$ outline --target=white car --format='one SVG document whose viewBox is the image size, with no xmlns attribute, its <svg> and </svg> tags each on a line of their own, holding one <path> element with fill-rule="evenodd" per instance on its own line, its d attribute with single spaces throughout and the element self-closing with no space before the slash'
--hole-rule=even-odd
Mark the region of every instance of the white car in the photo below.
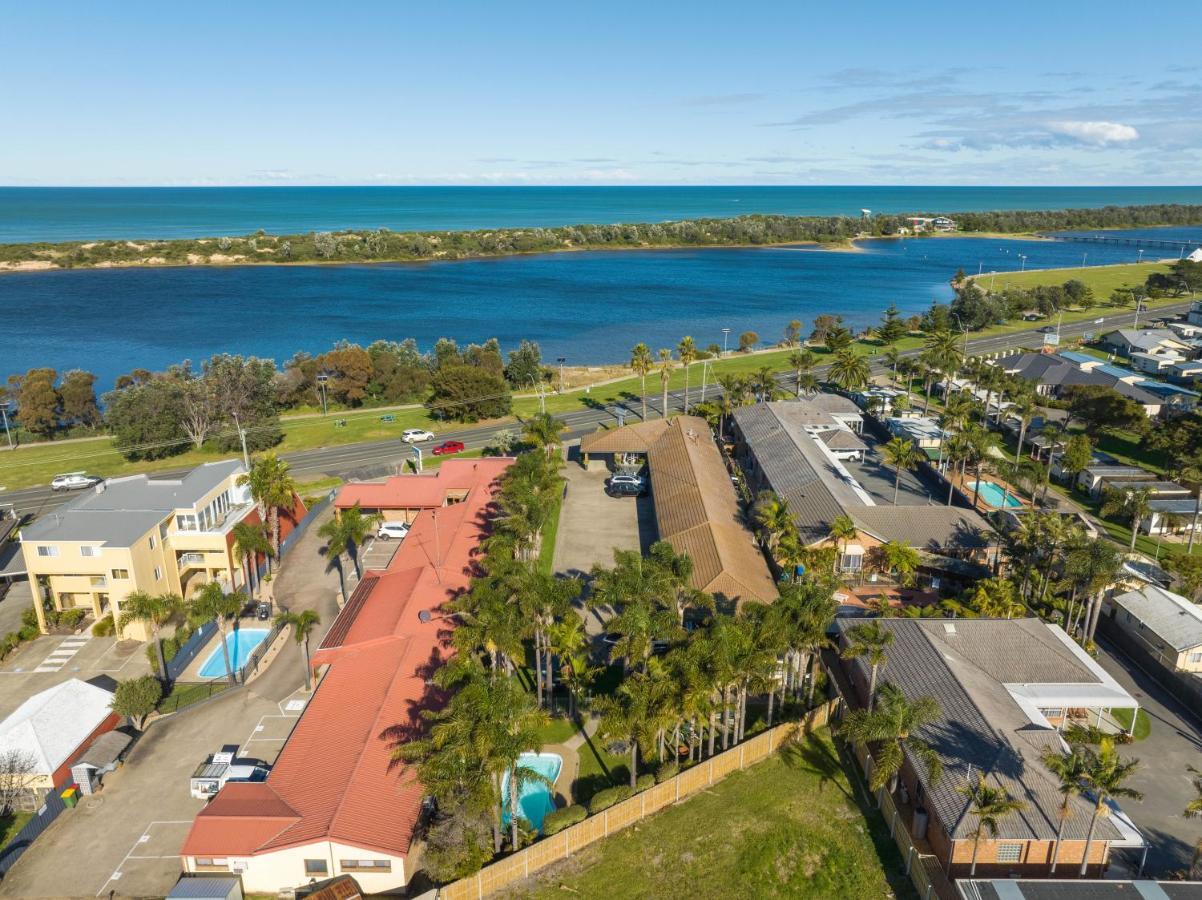
<svg viewBox="0 0 1202 900">
<path fill-rule="evenodd" d="M 377 531 L 377 538 L 383 541 L 387 541 L 392 539 L 403 540 L 406 536 L 411 527 L 403 522 L 384 522 L 379 527 Z"/>
<path fill-rule="evenodd" d="M 104 479 L 94 476 L 81 472 L 56 475 L 51 482 L 51 487 L 54 492 L 75 490 L 89 488 L 99 483 Z"/>
<path fill-rule="evenodd" d="M 423 442 L 433 440 L 435 436 L 433 432 L 421 429 L 407 429 L 402 433 L 401 440 L 410 444 Z"/>
</svg>

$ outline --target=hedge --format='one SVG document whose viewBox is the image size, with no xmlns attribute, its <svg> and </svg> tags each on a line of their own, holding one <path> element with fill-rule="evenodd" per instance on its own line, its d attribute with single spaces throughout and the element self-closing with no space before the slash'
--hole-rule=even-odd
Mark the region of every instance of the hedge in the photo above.
<svg viewBox="0 0 1202 900">
<path fill-rule="evenodd" d="M 550 836 L 582 821 L 588 816 L 588 811 L 583 805 L 572 805 L 562 809 L 558 809 L 547 814 L 543 822 L 543 836 Z"/>
<path fill-rule="evenodd" d="M 680 767 L 678 761 L 670 761 L 659 766 L 654 775 L 655 783 L 661 783 L 674 777 L 680 772 Z"/>
<path fill-rule="evenodd" d="M 594 815 L 632 796 L 632 790 L 628 785 L 603 789 L 596 793 L 589 802 L 588 811 L 590 815 Z"/>
<path fill-rule="evenodd" d="M 196 630 L 190 622 L 184 622 L 177 627 L 173 635 L 162 639 L 162 644 L 164 659 L 169 663 L 179 650 L 182 645 L 186 643 Z M 146 646 L 146 653 L 153 672 L 159 672 L 158 657 L 155 643 L 152 639 Z M 167 673 L 158 673 L 164 678 Z"/>
<path fill-rule="evenodd" d="M 647 773 L 638 777 L 636 781 L 635 791 L 636 793 L 644 791 L 656 784 L 656 775 L 651 773 Z"/>
</svg>

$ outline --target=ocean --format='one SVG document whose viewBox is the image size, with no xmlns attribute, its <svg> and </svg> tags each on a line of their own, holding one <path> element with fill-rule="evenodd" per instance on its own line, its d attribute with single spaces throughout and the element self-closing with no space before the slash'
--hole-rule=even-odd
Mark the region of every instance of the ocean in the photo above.
<svg viewBox="0 0 1202 900">
<path fill-rule="evenodd" d="M 68 270 L 0 275 L 0 378 L 35 367 L 83 368 L 98 374 L 100 391 L 109 389 L 118 375 L 139 366 L 157 370 L 186 359 L 196 362 L 222 351 L 272 358 L 281 364 L 297 351 L 320 353 L 342 338 L 365 344 L 374 340 L 415 338 L 424 350 L 444 335 L 462 343 L 496 337 L 508 351 L 523 337 L 539 341 L 546 360 L 562 356 L 572 365 L 622 362 L 637 341 L 655 348 L 673 346 L 687 333 L 702 347 L 723 342 L 722 328 L 730 328 L 732 340 L 752 329 L 767 343 L 778 341 L 788 320 L 800 319 L 808 331 L 816 314 L 837 311 L 855 328 L 876 323 L 890 302 L 909 315 L 951 296 L 948 280 L 959 267 L 971 273 L 1009 270 L 1039 268 L 1090 265 L 1136 261 L 1139 250 L 1135 246 L 951 237 L 863 241 L 859 253 L 799 247 L 737 248 L 561 253 L 451 262 L 380 265 Z"/>
<path fill-rule="evenodd" d="M 726 217 L 745 213 L 858 216 L 862 207 L 878 212 L 952 212 L 1003 209 L 1050 209 L 1167 203 L 1202 204 L 1202 187 L 1142 187 L 726 186 L 604 187 L 269 187 L 173 188 L 0 188 L 0 243 L 39 241 L 205 237 L 246 234 L 262 229 L 270 233 L 300 233 L 317 230 L 390 228 L 395 231 L 551 226 L 587 223 L 648 222 L 704 217 Z"/>
</svg>

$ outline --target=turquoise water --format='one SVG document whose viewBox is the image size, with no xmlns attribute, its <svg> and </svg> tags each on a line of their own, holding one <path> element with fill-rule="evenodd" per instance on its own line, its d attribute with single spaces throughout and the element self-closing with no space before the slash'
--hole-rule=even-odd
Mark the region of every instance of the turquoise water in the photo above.
<svg viewBox="0 0 1202 900">
<path fill-rule="evenodd" d="M 543 821 L 546 815 L 555 809 L 553 791 L 545 785 L 527 782 L 520 788 L 518 802 L 520 813 L 534 828 L 541 831 Z M 517 764 L 519 768 L 531 769 L 554 783 L 562 769 L 562 759 L 558 754 L 548 753 L 523 753 L 518 758 Z M 509 772 L 503 776 L 502 784 L 503 808 L 503 823 L 507 825 L 510 821 L 509 802 Z"/>
<path fill-rule="evenodd" d="M 988 505 L 999 508 L 1006 508 L 1021 507 L 1021 502 L 1015 496 L 993 482 L 987 481 L 979 481 L 979 495 Z M 970 490 L 975 490 L 978 483 L 974 482 L 969 484 Z"/>
<path fill-rule="evenodd" d="M 298 351 L 322 353 L 342 338 L 366 345 L 376 340 L 414 338 L 425 351 L 444 335 L 463 343 L 496 337 L 508 351 L 524 337 L 540 342 L 545 360 L 565 356 L 569 365 L 625 362 L 634 343 L 671 348 L 687 333 L 701 346 L 723 343 L 722 329 L 757 332 L 764 342 L 776 343 L 790 319 L 800 319 L 808 331 L 817 313 L 837 311 L 855 328 L 878 323 L 882 310 L 894 301 L 907 316 L 951 297 L 949 278 L 961 267 L 970 272 L 1018 270 L 1024 253 L 1028 269 L 1079 265 L 1085 252 L 1090 265 L 1135 261 L 1139 249 L 1133 246 L 957 237 L 863 241 L 858 252 L 776 247 L 545 254 L 458 262 L 331 266 L 71 270 L 0 275 L 0 379 L 40 366 L 94 371 L 100 391 L 110 390 L 117 376 L 139 366 L 158 371 L 189 358 L 195 364 L 219 351 L 255 355 L 283 363 Z"/>
<path fill-rule="evenodd" d="M 266 639 L 269 629 L 241 628 L 226 635 L 226 642 L 231 665 L 236 673 L 243 667 L 256 647 Z M 214 678 L 227 675 L 219 634 L 212 650 L 199 671 L 200 676 L 207 678 Z"/>
<path fill-rule="evenodd" d="M 0 188 L 0 242 L 199 237 L 253 233 L 260 228 L 274 234 L 343 229 L 441 230 L 550 226 L 586 223 L 647 222 L 704 217 L 725 217 L 748 213 L 803 215 L 857 215 L 866 207 L 880 213 L 919 212 L 961 212 L 1002 209 L 1053 209 L 1167 203 L 1202 204 L 1202 187 L 731 186 L 471 187 L 369 187 L 66 188 Z"/>
</svg>

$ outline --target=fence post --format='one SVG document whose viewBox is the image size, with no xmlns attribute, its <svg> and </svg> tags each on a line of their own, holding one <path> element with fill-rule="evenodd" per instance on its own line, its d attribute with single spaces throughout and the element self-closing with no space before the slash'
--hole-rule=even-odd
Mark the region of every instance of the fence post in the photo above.
<svg viewBox="0 0 1202 900">
<path fill-rule="evenodd" d="M 742 770 L 744 769 L 744 745 L 741 744 L 739 747 L 739 769 Z"/>
<path fill-rule="evenodd" d="M 933 883 L 929 882 L 925 894 L 924 900 L 931 900 L 931 896 L 933 891 Z"/>
<path fill-rule="evenodd" d="M 603 811 L 604 823 L 604 835 L 602 836 L 608 837 L 608 817 L 609 813 L 608 809 Z"/>
<path fill-rule="evenodd" d="M 905 868 L 905 875 L 910 875 L 915 848 L 913 844 L 910 844 L 909 851 L 907 854 Z"/>
</svg>

